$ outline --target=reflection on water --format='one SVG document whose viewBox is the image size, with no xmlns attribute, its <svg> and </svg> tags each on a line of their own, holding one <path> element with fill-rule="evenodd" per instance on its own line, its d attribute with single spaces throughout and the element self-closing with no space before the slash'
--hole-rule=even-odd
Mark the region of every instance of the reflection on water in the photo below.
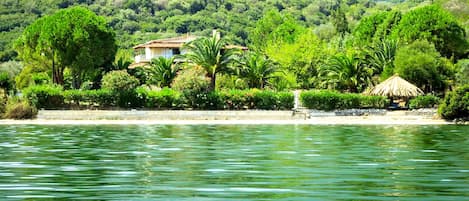
<svg viewBox="0 0 469 201">
<path fill-rule="evenodd" d="M 147 126 L 16 126 L 0 126 L 0 200 L 54 200 L 86 198 L 92 200 L 257 200 L 466 200 L 469 195 L 469 127 L 449 125 L 441 126 L 315 126 L 301 125 L 261 126 L 257 125 L 229 126 L 197 126 L 163 125 Z"/>
</svg>

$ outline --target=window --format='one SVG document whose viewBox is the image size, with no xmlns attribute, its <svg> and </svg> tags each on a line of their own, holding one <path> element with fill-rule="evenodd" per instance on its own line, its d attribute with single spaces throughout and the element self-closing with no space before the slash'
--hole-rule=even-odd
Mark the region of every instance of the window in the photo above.
<svg viewBox="0 0 469 201">
<path fill-rule="evenodd" d="M 176 49 L 172 49 L 172 54 L 175 55 L 179 55 L 180 53 L 180 49 L 178 48 L 174 48 Z"/>
</svg>

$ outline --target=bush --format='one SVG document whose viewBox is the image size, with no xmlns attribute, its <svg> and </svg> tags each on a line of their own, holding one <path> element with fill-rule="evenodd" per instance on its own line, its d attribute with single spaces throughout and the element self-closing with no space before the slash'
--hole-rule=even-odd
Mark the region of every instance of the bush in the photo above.
<svg viewBox="0 0 469 201">
<path fill-rule="evenodd" d="M 185 69 L 180 72 L 180 73 L 173 81 L 172 88 L 182 93 L 181 99 L 185 103 L 185 107 L 196 109 L 217 109 L 217 92 L 209 92 L 208 88 L 210 81 L 205 75 L 205 71 L 203 69 L 196 67 Z"/>
<path fill-rule="evenodd" d="M 78 106 L 80 105 L 84 105 L 83 103 L 87 103 L 85 105 L 97 105 L 101 107 L 106 107 L 115 106 L 117 101 L 116 102 L 117 97 L 116 93 L 109 90 L 104 89 L 101 89 L 97 90 L 67 90 L 62 92 L 65 102 L 69 104 L 74 104 Z"/>
<path fill-rule="evenodd" d="M 219 108 L 239 110 L 240 109 L 255 109 L 278 110 L 282 110 L 289 109 L 293 108 L 294 102 L 294 98 L 293 93 L 289 92 L 278 92 L 266 90 L 250 89 L 252 90 L 228 90 L 219 92 L 220 99 L 223 105 Z"/>
<path fill-rule="evenodd" d="M 38 108 L 56 108 L 62 106 L 64 103 L 64 98 L 62 92 L 62 87 L 57 85 L 33 85 L 26 88 L 23 91 L 24 97 L 34 106 Z"/>
<path fill-rule="evenodd" d="M 233 89 L 229 90 L 224 90 L 219 92 L 220 97 L 223 101 L 224 107 L 223 106 L 224 109 L 233 110 L 247 109 L 252 108 L 252 93 L 248 93 L 251 91 L 243 90 L 238 90 Z"/>
<path fill-rule="evenodd" d="M 139 84 L 139 83 L 138 79 L 134 77 L 129 74 L 124 70 L 119 70 L 121 71 L 112 71 L 104 75 L 102 79 L 102 89 L 107 89 L 113 91 L 117 91 L 121 92 L 126 91 L 130 91 L 136 88 Z"/>
<path fill-rule="evenodd" d="M 390 102 L 388 98 L 383 96 L 369 96 L 359 95 L 360 99 L 360 104 L 359 108 L 386 108 L 388 105 L 389 107 Z"/>
<path fill-rule="evenodd" d="M 150 90 L 142 87 L 140 87 L 135 90 L 140 101 L 145 102 L 144 106 L 148 108 L 168 109 L 176 107 L 177 108 L 180 103 L 179 98 L 180 100 L 180 94 L 176 91 L 169 88 L 164 88 L 158 91 L 154 90 Z"/>
<path fill-rule="evenodd" d="M 45 85 L 51 83 L 51 81 L 50 77 L 47 73 L 43 72 L 39 73 L 35 73 L 31 74 L 31 79 L 35 85 Z"/>
<path fill-rule="evenodd" d="M 439 114 L 445 119 L 465 119 L 465 120 L 469 119 L 469 85 L 463 85 L 463 86 L 456 88 L 454 91 L 447 93 L 444 99 L 440 105 L 438 111 Z"/>
<path fill-rule="evenodd" d="M 294 94 L 291 92 L 277 92 L 277 109 L 282 110 L 289 110 L 293 108 L 294 106 Z"/>
<path fill-rule="evenodd" d="M 8 102 L 4 116 L 4 118 L 11 119 L 30 119 L 34 118 L 37 114 L 37 109 L 28 102 L 29 101 L 14 99 L 16 98 L 11 98 Z"/>
<path fill-rule="evenodd" d="M 171 83 L 171 88 L 175 90 L 183 92 L 184 91 L 189 90 L 206 91 L 210 83 L 210 79 L 205 76 L 205 71 L 199 67 L 194 67 L 186 69 L 185 69 L 179 72 L 179 73 L 173 81 L 172 85 Z"/>
<path fill-rule="evenodd" d="M 388 105 L 388 101 L 386 97 L 378 96 L 368 96 L 359 94 L 343 93 L 327 90 L 316 90 L 312 91 L 305 91 L 300 94 L 300 100 L 303 105 L 304 106 L 310 109 L 313 109 L 329 111 L 339 109 L 365 108 L 384 108 Z"/>
<path fill-rule="evenodd" d="M 432 108 L 437 105 L 439 104 L 440 100 L 441 99 L 433 95 L 426 95 L 424 96 L 418 96 L 414 98 L 409 101 L 409 108 L 411 109 L 428 108 Z"/>
</svg>

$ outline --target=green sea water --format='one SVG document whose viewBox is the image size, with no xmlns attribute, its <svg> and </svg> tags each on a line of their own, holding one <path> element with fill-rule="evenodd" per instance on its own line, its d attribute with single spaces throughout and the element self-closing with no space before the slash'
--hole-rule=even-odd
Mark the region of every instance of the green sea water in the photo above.
<svg viewBox="0 0 469 201">
<path fill-rule="evenodd" d="M 469 200 L 469 127 L 453 125 L 429 126 L 322 126 L 300 125 L 160 125 L 72 125 L 68 126 L 0 125 L 0 200 L 439 200 Z"/>
</svg>

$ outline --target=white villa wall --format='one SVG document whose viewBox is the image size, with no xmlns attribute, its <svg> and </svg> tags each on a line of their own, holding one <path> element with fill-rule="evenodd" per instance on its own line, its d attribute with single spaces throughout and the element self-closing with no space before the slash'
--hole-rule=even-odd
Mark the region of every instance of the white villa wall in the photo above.
<svg viewBox="0 0 469 201">
<path fill-rule="evenodd" d="M 144 62 L 148 62 L 152 60 L 150 59 L 161 57 L 170 58 L 174 56 L 172 48 L 155 48 L 145 47 L 144 52 L 138 55 L 135 55 L 135 62 L 137 63 Z M 181 55 L 182 54 L 185 54 L 189 51 L 185 50 L 180 50 Z"/>
</svg>

